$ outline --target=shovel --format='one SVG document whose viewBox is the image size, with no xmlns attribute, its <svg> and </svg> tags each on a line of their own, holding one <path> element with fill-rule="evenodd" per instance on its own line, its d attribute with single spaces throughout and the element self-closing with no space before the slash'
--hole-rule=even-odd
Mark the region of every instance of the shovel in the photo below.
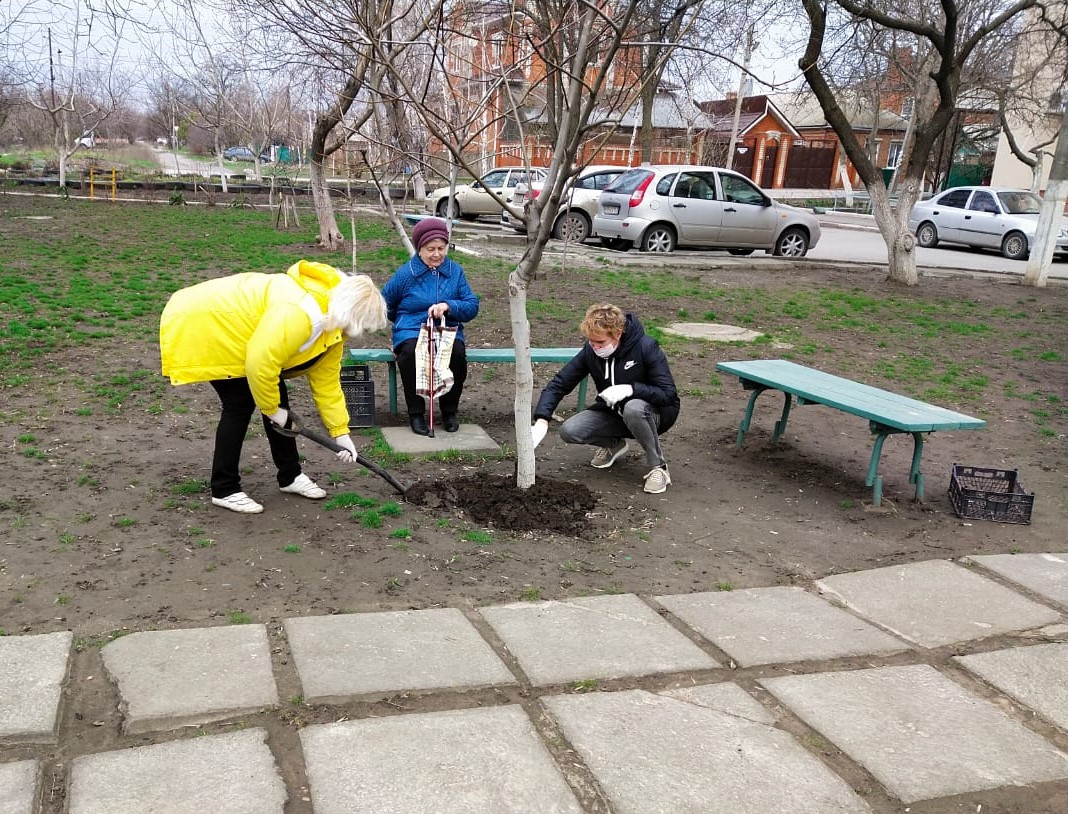
<svg viewBox="0 0 1068 814">
<path fill-rule="evenodd" d="M 293 437 L 303 436 L 326 448 L 336 452 L 344 452 L 345 448 L 336 443 L 333 439 L 304 427 L 303 420 L 290 410 L 289 415 L 290 428 L 283 428 L 271 422 L 271 429 L 284 436 Z M 389 473 L 376 463 L 365 458 L 357 452 L 354 461 L 382 478 L 402 495 L 406 494 L 406 489 Z"/>
</svg>

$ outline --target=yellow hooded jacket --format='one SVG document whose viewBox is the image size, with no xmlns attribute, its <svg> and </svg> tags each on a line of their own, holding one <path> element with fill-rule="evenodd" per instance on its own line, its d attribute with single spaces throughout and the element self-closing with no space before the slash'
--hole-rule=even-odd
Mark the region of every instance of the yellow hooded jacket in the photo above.
<svg viewBox="0 0 1068 814">
<path fill-rule="evenodd" d="M 323 331 L 323 322 L 328 306 L 328 293 L 343 277 L 336 268 L 322 263 L 301 260 L 282 274 L 244 273 L 208 281 L 174 292 L 161 315 L 160 336 L 162 372 L 175 385 L 224 379 L 247 377 L 257 408 L 269 416 L 280 408 L 278 378 L 306 375 L 315 404 L 329 433 L 335 437 L 348 432 L 349 417 L 339 378 L 345 339 L 341 330 Z"/>
</svg>

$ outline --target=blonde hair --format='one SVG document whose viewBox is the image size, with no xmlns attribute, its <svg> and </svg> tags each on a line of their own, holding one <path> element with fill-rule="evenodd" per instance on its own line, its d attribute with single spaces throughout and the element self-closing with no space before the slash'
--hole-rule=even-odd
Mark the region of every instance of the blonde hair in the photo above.
<svg viewBox="0 0 1068 814">
<path fill-rule="evenodd" d="M 384 328 L 387 323 L 386 302 L 368 275 L 345 275 L 339 284 L 330 290 L 328 311 L 324 323 L 325 330 L 342 330 L 345 335 L 352 338 Z"/>
<path fill-rule="evenodd" d="M 597 303 L 588 308 L 580 327 L 581 334 L 588 338 L 595 336 L 609 336 L 617 338 L 624 332 L 626 321 L 625 313 L 617 306 L 607 303 Z"/>
</svg>

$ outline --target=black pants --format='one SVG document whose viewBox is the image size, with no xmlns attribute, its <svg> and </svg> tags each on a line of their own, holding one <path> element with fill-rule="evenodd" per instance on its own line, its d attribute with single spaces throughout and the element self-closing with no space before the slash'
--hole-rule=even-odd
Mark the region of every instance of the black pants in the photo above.
<svg viewBox="0 0 1068 814">
<path fill-rule="evenodd" d="M 222 405 L 222 413 L 217 427 L 212 465 L 211 492 L 213 497 L 222 498 L 242 491 L 240 476 L 240 455 L 251 418 L 256 406 L 246 377 L 209 382 L 218 394 Z M 271 421 L 264 414 L 262 418 L 273 460 L 278 470 L 278 486 L 289 486 L 302 472 L 295 438 L 285 436 L 271 429 Z M 279 379 L 279 390 L 281 408 L 289 409 L 288 393 L 284 380 Z"/>
<path fill-rule="evenodd" d="M 425 398 L 416 392 L 416 371 L 415 354 L 417 339 L 408 339 L 395 347 L 394 351 L 403 387 L 408 415 L 419 415 L 425 413 Z M 468 374 L 465 345 L 463 341 L 456 340 L 453 345 L 449 367 L 454 375 L 454 383 L 449 392 L 439 398 L 440 411 L 442 415 L 455 415 L 458 411 L 458 407 L 464 384 Z"/>
</svg>

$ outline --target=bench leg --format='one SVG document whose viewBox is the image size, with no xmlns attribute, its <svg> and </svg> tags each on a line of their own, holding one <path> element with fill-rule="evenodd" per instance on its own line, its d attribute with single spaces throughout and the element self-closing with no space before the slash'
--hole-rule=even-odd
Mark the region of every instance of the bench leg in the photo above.
<svg viewBox="0 0 1068 814">
<path fill-rule="evenodd" d="M 876 434 L 876 438 L 874 443 L 866 479 L 866 485 L 873 487 L 873 505 L 877 507 L 881 505 L 882 493 L 882 477 L 877 474 L 879 461 L 884 442 L 889 433 L 872 428 Z"/>
<path fill-rule="evenodd" d="M 772 441 L 777 442 L 780 437 L 784 434 L 791 409 L 792 397 L 790 393 L 784 393 L 784 402 L 782 414 L 774 429 Z"/>
<path fill-rule="evenodd" d="M 389 409 L 391 413 L 395 415 L 398 411 L 397 404 L 397 368 L 395 360 L 388 362 L 388 379 L 389 401 Z"/>
<path fill-rule="evenodd" d="M 744 437 L 750 426 L 755 402 L 757 398 L 766 389 L 763 385 L 758 385 L 742 380 L 743 387 L 753 390 L 748 400 L 747 406 L 737 434 L 736 445 L 739 448 L 743 447 Z"/>
<path fill-rule="evenodd" d="M 888 436 L 900 432 L 871 421 L 871 430 L 876 436 L 866 480 L 866 485 L 873 487 L 873 505 L 877 507 L 881 505 L 882 491 L 882 477 L 877 474 L 879 460 L 883 444 Z M 913 432 L 914 449 L 910 467 L 909 480 L 915 487 L 915 500 L 923 503 L 925 495 L 925 479 L 920 469 L 922 454 L 924 446 L 924 438 L 922 432 Z"/>
<path fill-rule="evenodd" d="M 583 379 L 579 386 L 578 393 L 578 409 L 581 410 L 585 409 L 588 377 Z"/>
<path fill-rule="evenodd" d="M 910 471 L 910 482 L 915 485 L 915 500 L 922 503 L 924 500 L 924 476 L 920 471 L 920 463 L 922 455 L 924 443 L 923 433 L 918 432 L 912 433 L 914 441 L 914 449 Z"/>
</svg>

